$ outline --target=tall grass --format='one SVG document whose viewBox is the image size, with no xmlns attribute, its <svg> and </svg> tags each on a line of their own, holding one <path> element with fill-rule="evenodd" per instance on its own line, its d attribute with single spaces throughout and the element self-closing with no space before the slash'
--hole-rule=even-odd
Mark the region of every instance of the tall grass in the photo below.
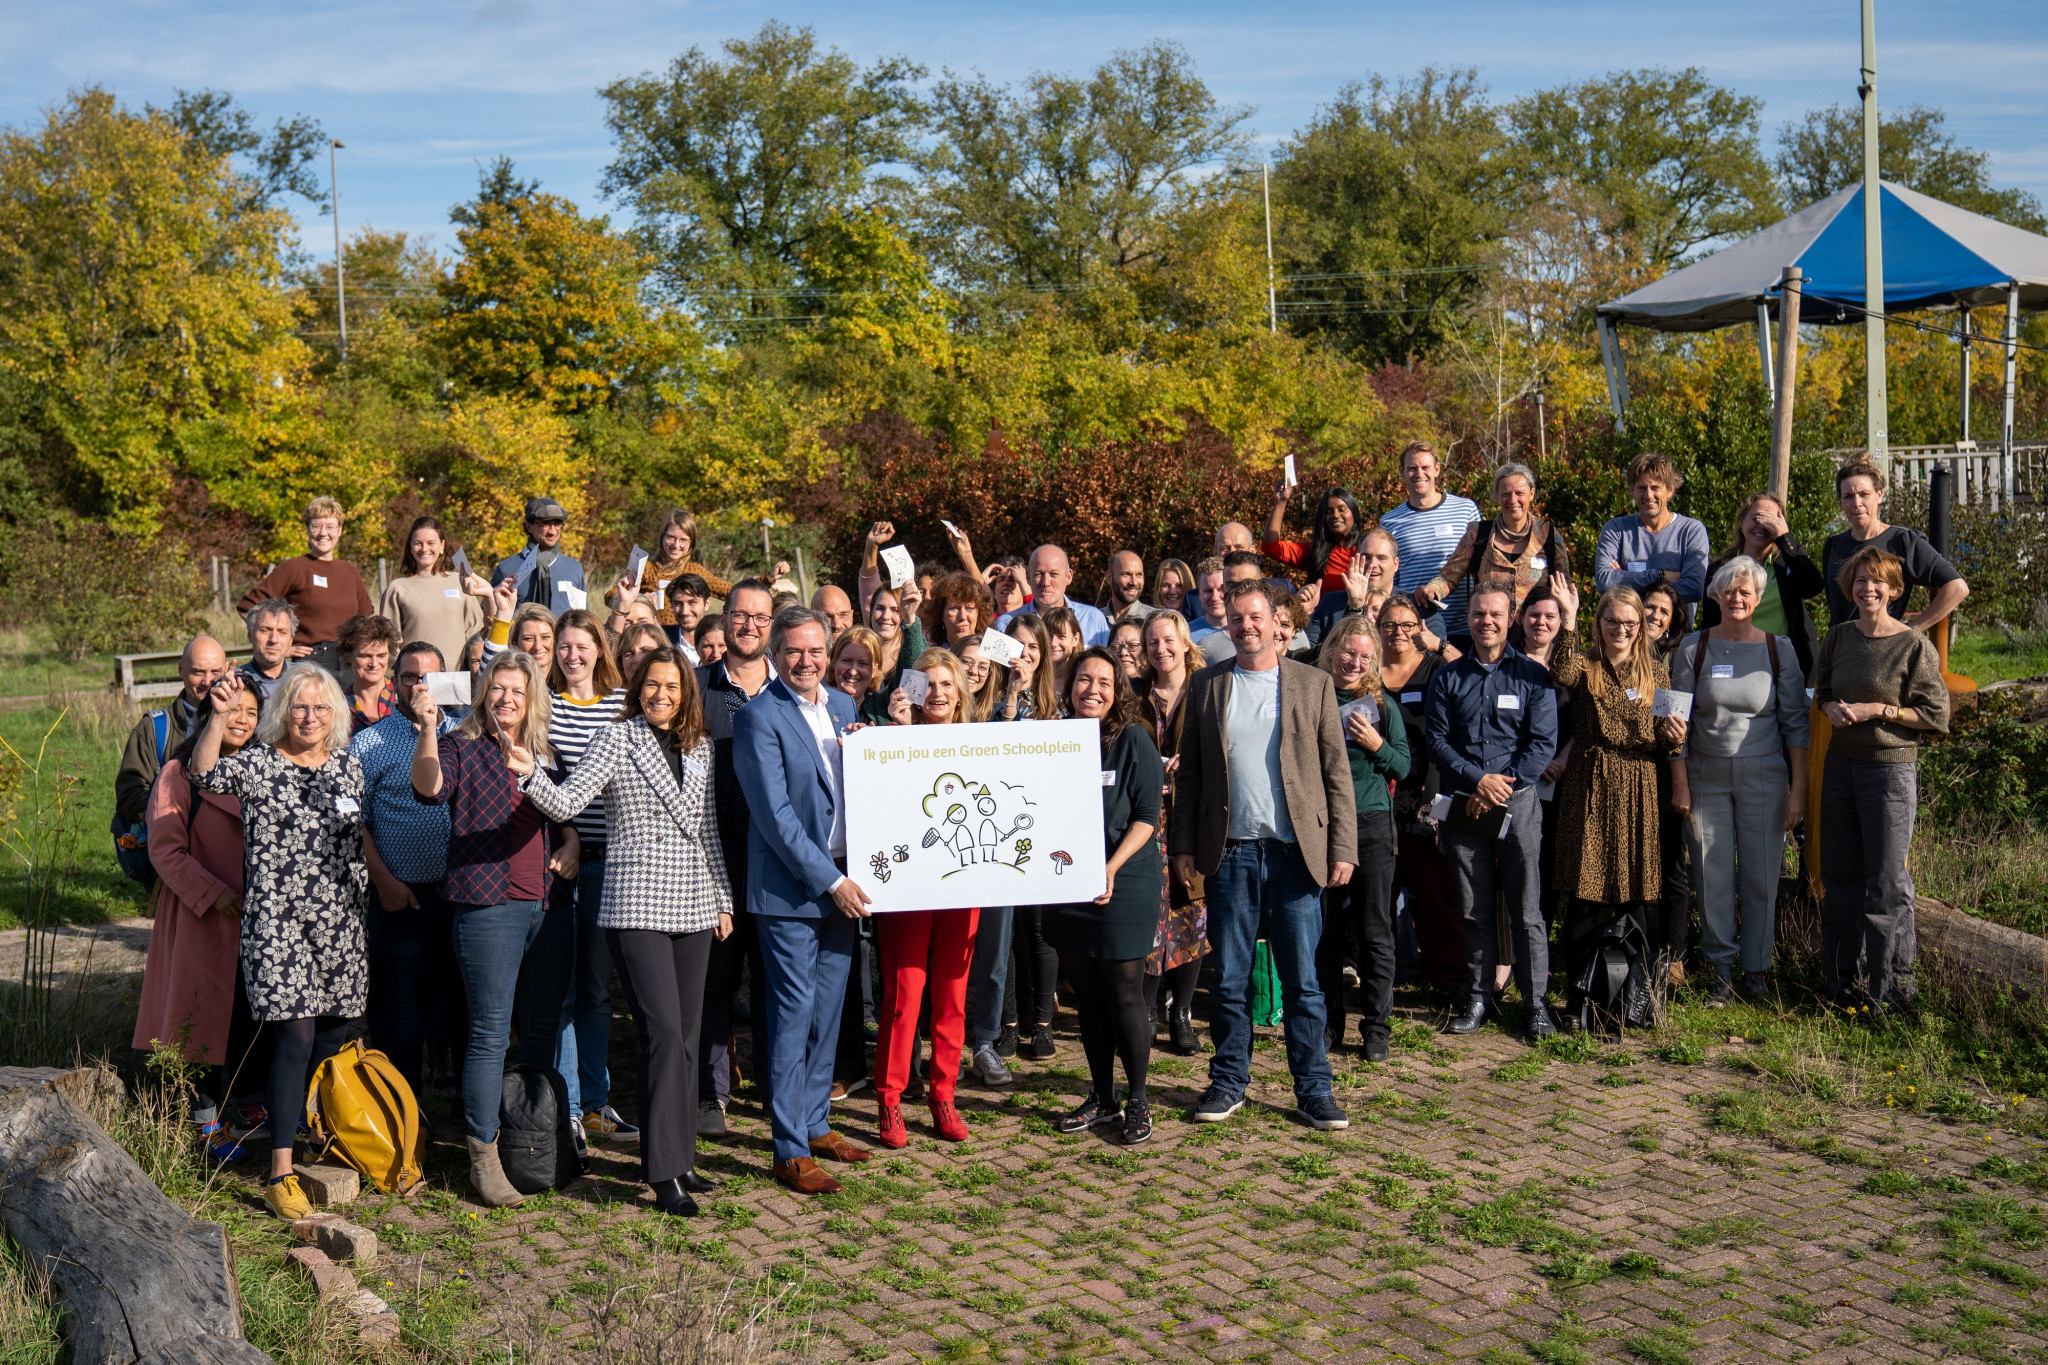
<svg viewBox="0 0 2048 1365">
<path fill-rule="evenodd" d="M 52 760 L 50 742 L 69 712 L 60 712 L 31 757 L 0 737 L 0 766 L 6 770 L 0 791 L 12 790 L 13 800 L 0 819 L 0 868 L 6 905 L 24 929 L 23 953 L 17 978 L 0 988 L 0 1061 L 15 1065 L 60 1063 L 76 1059 L 80 1034 L 78 1017 L 88 982 L 80 979 L 69 992 L 59 992 L 58 939 L 60 898 L 77 872 L 81 837 L 81 777 Z"/>
</svg>

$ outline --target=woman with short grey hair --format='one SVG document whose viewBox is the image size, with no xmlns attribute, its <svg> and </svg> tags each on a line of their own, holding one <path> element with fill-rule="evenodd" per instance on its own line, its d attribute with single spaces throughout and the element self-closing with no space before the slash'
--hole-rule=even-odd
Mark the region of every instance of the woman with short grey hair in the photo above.
<svg viewBox="0 0 2048 1365">
<path fill-rule="evenodd" d="M 1771 582 L 1770 571 L 1749 555 L 1734 555 L 1719 567 L 1707 591 L 1720 608 L 1720 624 L 1687 635 L 1670 657 L 1673 690 L 1693 694 L 1686 744 L 1679 759 L 1691 797 L 1690 842 L 1702 929 L 1702 952 L 1713 973 L 1708 1005 L 1724 1007 L 1733 996 L 1732 968 L 1739 954 L 1749 995 L 1765 995 L 1774 939 L 1774 911 L 1786 833 L 1796 824 L 1807 800 L 1809 730 L 1803 671 L 1790 639 L 1759 630 L 1752 618 Z"/>
<path fill-rule="evenodd" d="M 1570 574 L 1569 555 L 1562 536 L 1553 523 L 1535 513 L 1536 479 L 1530 467 L 1519 462 L 1506 462 L 1496 470 L 1492 484 L 1497 515 L 1468 524 L 1460 542 L 1436 577 L 1421 589 L 1434 602 L 1446 601 L 1465 577 L 1475 582 L 1512 582 L 1514 590 L 1514 607 L 1517 612 L 1532 589 L 1549 581 L 1551 574 Z"/>
</svg>

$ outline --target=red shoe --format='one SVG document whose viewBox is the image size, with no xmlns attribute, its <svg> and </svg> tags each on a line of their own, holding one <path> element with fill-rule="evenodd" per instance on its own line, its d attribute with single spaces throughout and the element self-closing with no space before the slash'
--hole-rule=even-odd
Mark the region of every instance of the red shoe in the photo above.
<svg viewBox="0 0 2048 1365">
<path fill-rule="evenodd" d="M 971 1135 L 967 1126 L 951 1102 L 932 1097 L 928 1102 L 933 1124 L 940 1139 L 952 1142 L 967 1141 Z"/>
<path fill-rule="evenodd" d="M 880 1145 L 893 1149 L 901 1149 L 907 1146 L 908 1137 L 900 1102 L 893 1100 L 880 1100 L 878 1106 L 877 1135 Z"/>
</svg>

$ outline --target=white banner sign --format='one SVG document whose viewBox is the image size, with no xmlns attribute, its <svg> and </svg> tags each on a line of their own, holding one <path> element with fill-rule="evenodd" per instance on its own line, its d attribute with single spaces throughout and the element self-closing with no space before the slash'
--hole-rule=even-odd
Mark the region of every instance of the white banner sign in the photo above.
<svg viewBox="0 0 2048 1365">
<path fill-rule="evenodd" d="M 1068 903 L 1093 899 L 1103 891 L 1105 866 L 1099 725 L 1093 719 L 1004 723 L 867 727 L 843 739 L 849 875 L 869 895 L 877 912 Z"/>
</svg>

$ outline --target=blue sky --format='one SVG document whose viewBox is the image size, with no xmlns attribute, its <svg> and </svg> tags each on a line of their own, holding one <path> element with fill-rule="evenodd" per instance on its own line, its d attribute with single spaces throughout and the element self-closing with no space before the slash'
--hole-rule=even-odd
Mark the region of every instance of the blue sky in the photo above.
<svg viewBox="0 0 2048 1365">
<path fill-rule="evenodd" d="M 549 5 L 530 0 L 261 4 L 248 0 L 70 0 L 63 4 L 14 1 L 0 10 L 0 122 L 23 127 L 78 85 L 102 83 L 130 103 L 165 102 L 176 87 L 229 89 L 267 124 L 278 115 L 310 113 L 343 141 L 341 194 L 344 229 L 370 224 L 428 234 L 449 248 L 446 208 L 472 192 L 478 163 L 505 153 L 548 188 L 601 211 L 595 183 L 611 152 L 595 88 L 620 75 L 661 68 L 676 52 L 751 33 L 770 17 L 815 28 L 821 40 L 859 59 L 901 53 L 929 67 L 1014 81 L 1036 70 L 1086 71 L 1113 50 L 1165 36 L 1186 45 L 1222 102 L 1256 106 L 1250 125 L 1269 144 L 1299 126 L 1345 81 L 1374 71 L 1400 76 L 1426 65 L 1477 67 L 1498 98 L 1626 67 L 1701 65 L 1714 79 L 1764 99 L 1767 146 L 1780 123 L 1815 107 L 1855 99 L 1859 13 L 1856 0 L 1719 0 L 1715 3 L 1457 0 L 1240 6 L 1201 0 L 1082 5 L 1060 0 L 990 3 L 668 3 L 664 0 Z M 1883 103 L 1938 105 L 1962 140 L 1992 152 L 1995 178 L 2048 199 L 2048 5 L 2039 0 L 1878 3 L 1879 89 Z M 312 255 L 331 257 L 331 221 L 304 217 L 301 227 Z"/>
</svg>

